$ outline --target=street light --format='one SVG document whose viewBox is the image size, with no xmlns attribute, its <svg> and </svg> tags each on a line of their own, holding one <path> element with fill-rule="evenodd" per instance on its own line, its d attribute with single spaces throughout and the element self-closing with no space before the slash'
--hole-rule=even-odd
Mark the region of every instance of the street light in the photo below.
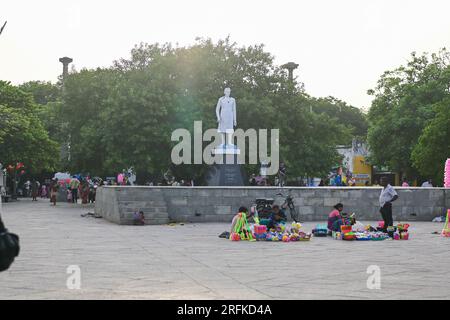
<svg viewBox="0 0 450 320">
<path fill-rule="evenodd" d="M 289 62 L 281 66 L 283 68 L 288 70 L 289 78 L 290 81 L 293 82 L 293 71 L 300 65 L 293 62 Z"/>
</svg>

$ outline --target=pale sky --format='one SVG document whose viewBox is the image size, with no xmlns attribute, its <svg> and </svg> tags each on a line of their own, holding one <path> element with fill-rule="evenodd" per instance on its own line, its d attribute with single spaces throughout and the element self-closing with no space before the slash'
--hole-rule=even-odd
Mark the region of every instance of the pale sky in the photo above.
<svg viewBox="0 0 450 320">
<path fill-rule="evenodd" d="M 32 80 L 46 80 L 54 82 L 63 69 L 58 59 L 64 55 L 73 58 L 76 69 L 110 66 L 115 59 L 128 56 L 132 47 L 139 42 L 159 43 L 170 42 L 185 45 L 194 43 L 196 37 L 209 37 L 216 41 L 229 35 L 239 45 L 265 44 L 267 51 L 274 55 L 277 65 L 292 61 L 301 64 L 294 74 L 305 84 L 306 91 L 316 97 L 334 96 L 358 107 L 370 107 L 371 97 L 366 94 L 367 90 L 374 87 L 379 76 L 386 70 L 394 68 L 406 62 L 411 52 L 434 52 L 443 47 L 450 47 L 450 1 L 446 0 L 296 0 L 257 0 L 228 0 L 224 1 L 208 0 L 129 0 L 125 1 L 113 0 L 68 1 L 64 0 L 14 1 L 4 0 L 0 5 L 0 26 L 6 19 L 8 23 L 0 39 L 0 79 L 17 84 Z"/>
</svg>

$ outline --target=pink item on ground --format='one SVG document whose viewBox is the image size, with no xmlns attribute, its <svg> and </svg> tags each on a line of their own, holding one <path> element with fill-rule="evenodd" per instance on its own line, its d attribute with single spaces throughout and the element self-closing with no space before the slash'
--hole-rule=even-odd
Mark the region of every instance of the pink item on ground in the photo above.
<svg viewBox="0 0 450 320">
<path fill-rule="evenodd" d="M 264 225 L 256 225 L 255 224 L 254 229 L 255 234 L 262 234 L 267 232 L 267 227 Z"/>
<path fill-rule="evenodd" d="M 239 234 L 233 232 L 231 235 L 231 237 L 230 237 L 232 241 L 240 241 L 241 239 L 239 235 Z"/>
</svg>

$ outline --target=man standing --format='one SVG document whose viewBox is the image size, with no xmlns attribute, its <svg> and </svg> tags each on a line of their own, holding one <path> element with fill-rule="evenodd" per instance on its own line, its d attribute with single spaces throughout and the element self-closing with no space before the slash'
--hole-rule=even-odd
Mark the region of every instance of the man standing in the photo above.
<svg viewBox="0 0 450 320">
<path fill-rule="evenodd" d="M 39 182 L 33 179 L 31 186 L 31 189 L 32 201 L 37 201 L 37 199 L 39 188 Z"/>
<path fill-rule="evenodd" d="M 398 199 L 398 195 L 392 186 L 388 182 L 386 177 L 382 177 L 380 181 L 383 188 L 380 195 L 379 199 L 380 207 L 380 212 L 384 221 L 384 228 L 387 232 L 387 228 L 393 226 L 392 207 L 392 202 Z"/>
<path fill-rule="evenodd" d="M 70 182 L 69 186 L 71 190 L 72 196 L 72 201 L 73 203 L 77 203 L 78 195 L 78 188 L 80 184 L 80 181 L 76 178 L 78 177 L 74 176 L 73 177 Z"/>
</svg>

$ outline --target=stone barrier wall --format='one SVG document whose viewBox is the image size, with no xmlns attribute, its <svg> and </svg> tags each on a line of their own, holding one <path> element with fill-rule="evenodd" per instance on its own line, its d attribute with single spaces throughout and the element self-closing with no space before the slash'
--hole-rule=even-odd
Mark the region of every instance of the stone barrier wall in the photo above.
<svg viewBox="0 0 450 320">
<path fill-rule="evenodd" d="M 334 205 L 339 202 L 344 203 L 344 212 L 355 212 L 359 220 L 381 220 L 378 201 L 381 187 L 317 187 L 313 188 L 305 187 L 280 188 L 272 187 L 178 187 L 106 186 L 98 188 L 96 199 L 95 212 L 107 220 L 120 224 L 133 224 L 133 212 L 143 210 L 147 224 L 163 224 L 170 221 L 185 222 L 229 222 L 240 206 L 250 207 L 254 202 L 256 198 L 274 198 L 275 202 L 281 204 L 283 199 L 275 195 L 280 191 L 284 193 L 290 190 L 295 199 L 295 204 L 301 215 L 301 221 L 326 221 L 328 213 L 332 210 Z M 446 208 L 450 208 L 450 189 L 438 188 L 403 188 L 395 188 L 400 198 L 393 205 L 394 221 L 430 221 L 438 215 L 445 215 Z"/>
</svg>

